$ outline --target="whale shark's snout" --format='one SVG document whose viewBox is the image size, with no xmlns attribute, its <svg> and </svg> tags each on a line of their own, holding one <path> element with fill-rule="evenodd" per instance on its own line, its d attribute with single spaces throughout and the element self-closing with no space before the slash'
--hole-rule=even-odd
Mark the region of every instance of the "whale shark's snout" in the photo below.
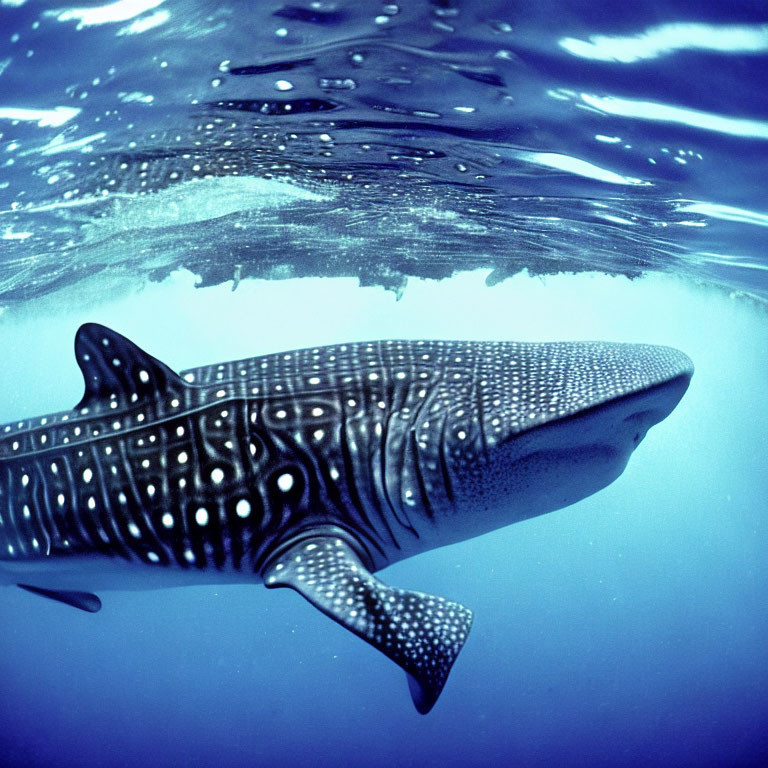
<svg viewBox="0 0 768 768">
<path fill-rule="evenodd" d="M 670 415 L 686 391 L 694 369 L 690 358 L 676 349 L 663 346 L 597 342 L 560 342 L 543 344 L 508 344 L 498 355 L 487 358 L 477 387 L 475 428 L 468 427 L 467 408 L 457 409 L 448 432 L 452 441 L 452 476 L 458 507 L 472 516 L 475 527 L 487 516 L 496 520 L 503 515 L 509 523 L 565 507 L 607 486 L 621 474 L 631 454 L 650 428 Z"/>
<path fill-rule="evenodd" d="M 693 373 L 693 364 L 685 354 L 674 348 L 654 345 L 596 342 L 559 342 L 540 344 L 513 344 L 507 355 L 490 364 L 490 374 L 481 392 L 482 424 L 491 442 L 501 441 L 540 426 L 587 412 L 618 401 L 628 401 L 635 396 L 652 393 L 661 388 L 666 394 L 660 397 L 658 405 L 664 410 L 663 400 L 670 406 L 658 420 L 663 419 L 674 407 L 682 396 Z"/>
</svg>

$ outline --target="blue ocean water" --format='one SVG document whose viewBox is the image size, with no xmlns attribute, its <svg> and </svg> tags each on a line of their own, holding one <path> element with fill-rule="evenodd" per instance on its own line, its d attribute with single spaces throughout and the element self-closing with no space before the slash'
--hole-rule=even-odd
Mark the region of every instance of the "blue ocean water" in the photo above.
<svg viewBox="0 0 768 768">
<path fill-rule="evenodd" d="M 456 598 L 476 612 L 472 633 L 432 714 L 415 714 L 400 670 L 292 594 L 249 585 L 103 594 L 104 610 L 92 617 L 12 588 L 0 589 L 0 766 L 507 766 L 760 766 L 768 764 L 768 524 L 765 513 L 768 410 L 767 101 L 768 14 L 763 3 L 541 3 L 522 8 L 506 2 L 197 2 L 193 0 L 124 0 L 68 6 L 46 0 L 0 0 L 0 415 L 1 422 L 73 407 L 83 392 L 71 342 L 79 323 L 95 320 L 116 328 L 176 369 L 301 346 L 375 338 L 601 339 L 673 344 L 697 364 L 692 386 L 676 412 L 650 432 L 618 482 L 575 506 L 396 564 L 380 574 L 390 583 Z"/>
</svg>

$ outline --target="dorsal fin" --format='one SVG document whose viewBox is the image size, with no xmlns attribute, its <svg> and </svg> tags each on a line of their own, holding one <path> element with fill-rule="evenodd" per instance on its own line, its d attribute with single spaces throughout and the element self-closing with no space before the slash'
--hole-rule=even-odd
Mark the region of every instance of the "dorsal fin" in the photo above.
<svg viewBox="0 0 768 768">
<path fill-rule="evenodd" d="M 180 393 L 185 386 L 181 378 L 167 366 L 141 349 L 122 335 L 104 326 L 94 323 L 88 323 L 80 326 L 75 339 L 75 354 L 84 378 L 85 392 L 77 408 L 89 407 L 99 401 L 109 400 L 113 395 L 120 400 L 141 400 Z"/>
</svg>

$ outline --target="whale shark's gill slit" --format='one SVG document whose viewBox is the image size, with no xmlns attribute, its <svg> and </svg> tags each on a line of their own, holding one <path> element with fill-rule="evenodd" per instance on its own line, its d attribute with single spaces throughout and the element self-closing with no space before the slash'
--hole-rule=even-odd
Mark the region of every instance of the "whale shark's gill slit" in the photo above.
<svg viewBox="0 0 768 768">
<path fill-rule="evenodd" d="M 193 487 L 188 501 L 186 519 L 192 551 L 195 556 L 194 565 L 201 569 L 206 568 L 211 562 L 217 570 L 222 570 L 226 560 L 226 551 L 223 545 L 222 516 L 220 497 L 213 479 L 217 470 L 226 478 L 226 474 L 219 466 L 222 459 L 214 442 L 208 435 L 209 421 L 213 426 L 212 411 L 206 408 L 197 413 L 189 424 L 189 431 L 191 454 L 190 462 L 194 470 Z"/>
<path fill-rule="evenodd" d="M 448 459 L 446 455 L 446 433 L 448 426 L 448 414 L 446 413 L 444 417 L 440 432 L 439 449 L 439 465 L 441 472 L 443 481 L 443 485 L 446 497 L 451 504 L 455 503 L 455 498 L 451 476 L 448 463 Z"/>
<path fill-rule="evenodd" d="M 385 452 L 390 455 L 390 446 L 392 450 L 392 462 L 396 466 L 387 468 L 387 478 L 385 485 L 387 496 L 393 516 L 399 525 L 413 535 L 418 535 L 403 504 L 403 479 L 406 461 L 406 454 L 408 447 L 407 435 L 409 431 L 407 425 L 404 429 L 399 425 L 402 419 L 402 413 L 393 409 L 387 421 L 386 431 L 393 436 L 386 439 L 385 446 Z M 389 491 L 390 483 L 394 483 L 397 494 L 397 503 L 393 502 Z"/>
<path fill-rule="evenodd" d="M 39 510 L 36 520 L 38 524 L 40 540 L 38 552 L 50 554 L 51 542 L 55 529 L 53 511 L 51 503 L 54 495 L 49 486 L 42 462 L 36 459 L 32 475 L 31 491 L 30 495 L 32 503 L 31 505 L 35 510 Z"/>
<path fill-rule="evenodd" d="M 32 477 L 30 496 L 30 507 L 35 511 L 31 516 L 37 530 L 37 548 L 33 546 L 37 553 L 49 553 L 53 528 L 52 510 L 49 501 L 50 494 L 41 462 L 36 461 L 30 473 Z"/>
<path fill-rule="evenodd" d="M 131 555 L 116 523 L 116 517 L 112 512 L 112 501 L 109 496 L 108 486 L 104 474 L 104 468 L 97 444 L 92 444 L 90 448 L 91 464 L 95 469 L 95 475 L 100 501 L 94 513 L 94 518 L 101 529 L 105 534 L 107 539 L 105 543 L 109 545 L 111 552 L 117 554 L 130 562 Z"/>
<path fill-rule="evenodd" d="M 57 548 L 66 537 L 65 521 L 63 511 L 67 498 L 71 496 L 71 489 L 66 480 L 71 474 L 70 466 L 71 456 L 67 454 L 63 454 L 54 462 L 49 465 L 49 469 L 52 474 L 47 480 L 45 504 L 50 516 L 51 523 L 50 538 L 46 555 L 50 555 L 52 549 Z M 54 476 L 52 467 L 55 462 L 56 471 Z"/>
<path fill-rule="evenodd" d="M 147 551 L 156 551 L 163 546 L 155 535 L 150 517 L 146 514 L 145 506 L 134 470 L 128 455 L 126 441 L 120 441 L 120 456 L 124 477 L 124 489 L 116 502 L 125 510 L 119 517 L 125 525 L 126 530 L 121 532 L 129 552 L 140 559 L 145 560 Z"/>
<path fill-rule="evenodd" d="M 3 530 L 8 541 L 7 547 L 8 553 L 13 553 L 18 552 L 21 548 L 21 543 L 24 538 L 19 530 L 14 500 L 16 496 L 15 479 L 14 472 L 9 465 L 6 470 L 5 487 L 7 489 L 6 504 L 3 510 Z"/>
<path fill-rule="evenodd" d="M 237 401 L 229 401 L 225 410 L 228 417 L 224 417 L 218 406 L 201 412 L 198 417 L 199 428 L 195 430 L 196 453 L 195 466 L 200 466 L 201 495 L 210 507 L 209 523 L 205 526 L 206 532 L 207 547 L 217 570 L 223 570 L 231 560 L 232 548 L 226 544 L 229 531 L 225 498 L 232 493 L 238 491 L 243 482 L 237 463 L 227 445 L 234 445 L 235 434 L 233 425 L 236 419 L 230 417 L 229 410 L 238 408 Z"/>
<path fill-rule="evenodd" d="M 280 441 L 276 433 L 271 433 L 266 429 L 262 429 L 251 426 L 249 430 L 249 443 L 256 447 L 250 458 L 250 470 L 254 479 L 253 510 L 251 514 L 250 535 L 247 551 L 254 571 L 259 573 L 275 542 L 280 533 L 280 524 L 281 516 L 275 506 L 275 501 L 270 494 L 269 483 L 276 457 L 280 455 Z"/>
<path fill-rule="evenodd" d="M 486 432 L 483 393 L 481 389 L 481 385 L 476 371 L 473 380 L 473 388 L 472 395 L 477 411 L 477 427 L 480 435 L 481 451 L 483 458 L 487 457 L 488 453 L 488 448 Z"/>
<path fill-rule="evenodd" d="M 403 456 L 409 449 L 412 457 L 411 462 L 422 502 L 422 509 L 430 519 L 434 519 L 435 513 L 430 501 L 421 463 L 419 441 L 417 437 L 417 429 L 422 420 L 423 412 L 429 413 L 429 409 L 435 401 L 435 396 L 433 391 L 428 397 L 420 398 L 413 411 L 408 430 L 408 445 L 404 447 Z M 419 538 L 418 531 L 414 528 L 413 533 Z"/>
<path fill-rule="evenodd" d="M 414 458 L 413 462 L 414 470 L 420 494 L 422 509 L 430 520 L 435 520 L 435 512 L 430 500 L 428 491 L 423 474 L 419 453 L 418 440 L 415 432 L 412 429 L 409 434 L 409 440 Z M 414 531 L 418 538 L 418 532 Z"/>
<path fill-rule="evenodd" d="M 66 491 L 61 517 L 62 522 L 61 531 L 63 535 L 61 543 L 65 551 L 75 551 L 79 548 L 83 548 L 90 543 L 97 548 L 102 547 L 98 541 L 91 542 L 80 508 L 81 507 L 79 495 L 77 490 L 79 486 L 75 479 L 73 465 L 69 462 L 64 462 L 66 474 Z"/>
<path fill-rule="evenodd" d="M 248 512 L 248 517 L 253 518 L 253 502 L 249 489 L 255 487 L 255 480 L 248 455 L 250 442 L 248 422 L 249 416 L 249 408 L 246 399 L 230 405 L 234 413 L 232 422 L 233 448 L 238 454 L 234 461 L 242 468 L 242 487 L 230 494 L 225 504 L 226 528 L 229 545 L 232 567 L 239 572 L 242 568 L 242 562 L 247 550 L 246 534 L 247 524 L 243 515 L 238 513 L 238 504 L 241 513 Z"/>
<path fill-rule="evenodd" d="M 389 463 L 387 449 L 389 444 L 390 422 L 391 416 L 383 421 L 382 426 L 382 434 L 380 438 L 378 454 L 379 456 L 379 467 L 381 482 L 381 494 L 389 509 L 393 517 L 397 520 L 397 512 L 391 497 L 388 480 L 389 474 Z M 386 516 L 382 513 L 382 517 L 390 534 L 391 539 L 399 549 L 399 544 L 386 520 Z"/>
<path fill-rule="evenodd" d="M 349 423 L 345 412 L 342 407 L 339 442 L 344 470 L 343 479 L 350 500 L 352 504 L 352 510 L 345 509 L 346 516 L 350 517 L 353 525 L 363 525 L 365 530 L 370 531 L 374 530 L 358 485 L 358 481 L 363 479 L 361 469 L 364 465 L 360 462 L 356 464 L 349 445 Z M 385 518 L 383 521 L 391 538 L 395 539 Z M 355 521 L 355 511 L 358 515 Z"/>
</svg>

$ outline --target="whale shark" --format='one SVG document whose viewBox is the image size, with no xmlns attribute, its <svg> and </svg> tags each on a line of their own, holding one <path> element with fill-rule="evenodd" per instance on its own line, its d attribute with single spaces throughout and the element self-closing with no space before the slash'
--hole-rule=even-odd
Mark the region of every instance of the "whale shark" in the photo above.
<svg viewBox="0 0 768 768">
<path fill-rule="evenodd" d="M 427 714 L 439 697 L 472 624 L 472 612 L 458 601 L 389 585 L 374 575 L 394 562 L 576 503 L 615 480 L 648 430 L 674 410 L 688 387 L 694 366 L 686 355 L 670 347 L 624 343 L 391 340 L 315 347 L 194 368 L 178 374 L 113 329 L 89 322 L 76 333 L 75 354 L 86 387 L 75 409 L 0 426 L 0 582 L 93 613 L 102 607 L 100 592 L 112 589 L 148 589 L 218 582 L 249 583 L 293 589 L 323 613 L 380 651 L 405 671 L 416 710 Z"/>
</svg>

